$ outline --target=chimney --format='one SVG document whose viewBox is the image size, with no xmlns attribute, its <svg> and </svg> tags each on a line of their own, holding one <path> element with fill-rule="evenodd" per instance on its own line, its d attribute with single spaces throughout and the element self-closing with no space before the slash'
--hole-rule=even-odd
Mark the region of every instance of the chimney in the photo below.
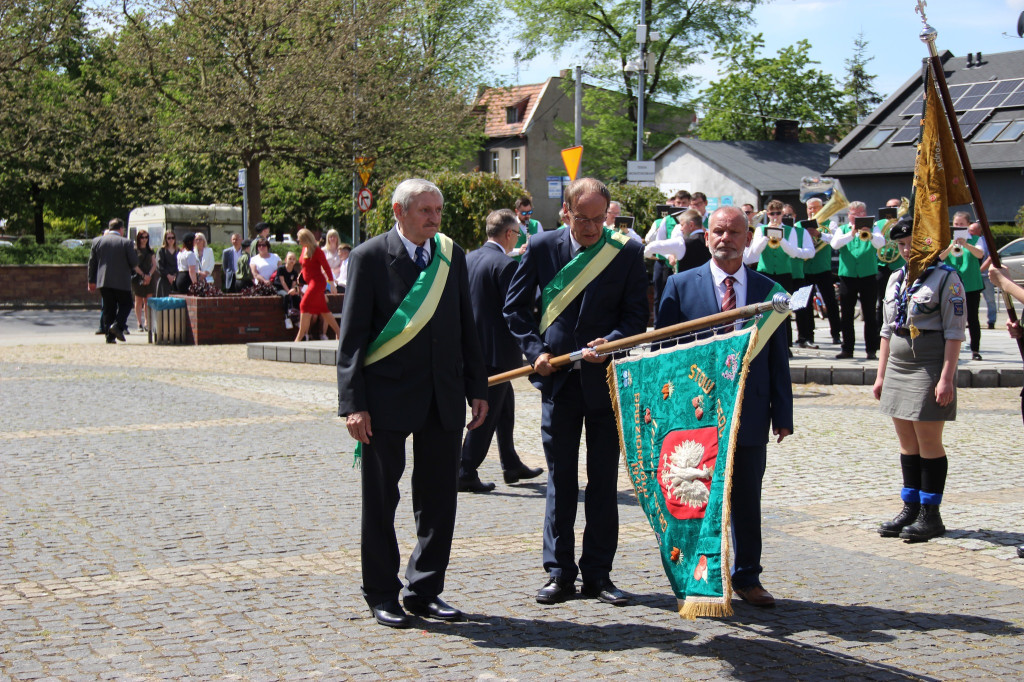
<svg viewBox="0 0 1024 682">
<path fill-rule="evenodd" d="M 981 53 L 980 51 L 976 53 L 976 59 L 975 57 L 976 66 L 980 66 L 982 63 L 982 51 Z"/>
<path fill-rule="evenodd" d="M 974 66 L 973 61 L 973 55 L 969 52 L 966 57 L 967 57 L 967 65 L 966 63 L 967 68 L 970 68 Z"/>
<path fill-rule="evenodd" d="M 795 120 L 777 120 L 775 123 L 775 141 L 793 143 L 799 142 L 799 122 Z"/>
<path fill-rule="evenodd" d="M 567 80 L 572 78 L 572 73 L 570 69 L 563 69 L 559 71 L 559 78 Z"/>
</svg>

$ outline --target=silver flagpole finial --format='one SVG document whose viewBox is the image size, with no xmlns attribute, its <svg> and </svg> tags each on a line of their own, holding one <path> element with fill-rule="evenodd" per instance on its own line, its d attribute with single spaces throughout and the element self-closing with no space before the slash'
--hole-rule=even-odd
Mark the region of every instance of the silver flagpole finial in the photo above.
<svg viewBox="0 0 1024 682">
<path fill-rule="evenodd" d="M 923 28 L 920 37 L 923 42 L 935 44 L 934 43 L 937 38 L 937 31 L 928 24 L 926 13 L 927 0 L 917 0 L 915 10 L 921 17 Z"/>
</svg>

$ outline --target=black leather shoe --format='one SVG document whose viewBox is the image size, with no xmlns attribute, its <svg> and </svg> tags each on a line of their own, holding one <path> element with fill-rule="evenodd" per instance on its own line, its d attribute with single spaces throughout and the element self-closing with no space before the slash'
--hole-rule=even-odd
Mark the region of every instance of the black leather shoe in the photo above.
<svg viewBox="0 0 1024 682">
<path fill-rule="evenodd" d="M 1024 545 L 1020 545 L 1022 546 L 1017 547 L 1017 553 L 1018 557 L 1023 558 L 1024 558 Z"/>
<path fill-rule="evenodd" d="M 973 352 L 972 355 L 972 360 L 979 360 L 979 361 L 983 359 L 981 354 L 978 352 Z"/>
<path fill-rule="evenodd" d="M 113 336 L 118 340 L 124 342 L 126 341 L 124 331 L 119 324 L 115 322 L 110 326 L 109 330 L 109 334 Z"/>
<path fill-rule="evenodd" d="M 427 599 L 419 597 L 408 596 L 403 598 L 403 603 L 406 609 L 411 613 L 421 617 L 453 622 L 464 620 L 464 614 L 459 610 L 447 604 L 438 597 Z"/>
<path fill-rule="evenodd" d="M 522 480 L 536 478 L 545 471 L 541 468 L 532 468 L 522 464 L 517 468 L 503 472 L 503 476 L 505 484 L 514 484 Z"/>
<path fill-rule="evenodd" d="M 877 357 L 876 352 L 872 351 L 866 353 L 866 358 L 869 360 L 877 360 Z"/>
<path fill-rule="evenodd" d="M 604 583 L 597 585 L 590 585 L 584 584 L 581 591 L 584 596 L 597 599 L 602 602 L 616 606 L 623 606 L 629 603 L 629 597 L 615 586 L 610 580 Z"/>
<path fill-rule="evenodd" d="M 837 359 L 852 359 L 854 354 L 843 351 L 844 352 L 841 352 L 834 357 Z"/>
<path fill-rule="evenodd" d="M 574 583 L 564 582 L 551 578 L 540 591 L 536 594 L 536 602 L 544 604 L 554 604 L 563 602 L 571 598 L 576 592 L 576 588 Z"/>
<path fill-rule="evenodd" d="M 374 617 L 379 624 L 389 627 L 396 628 L 407 628 L 411 625 L 408 616 L 396 600 L 392 600 L 370 607 Z"/>
<path fill-rule="evenodd" d="M 903 508 L 898 515 L 891 520 L 881 523 L 878 531 L 882 537 L 898 537 L 904 528 L 912 524 L 918 518 L 920 511 L 920 504 L 916 503 L 904 502 Z"/>
<path fill-rule="evenodd" d="M 478 479 L 469 481 L 459 480 L 458 487 L 459 492 L 486 493 L 493 491 L 495 488 L 495 483 L 484 483 Z"/>
<path fill-rule="evenodd" d="M 841 345 L 842 341 L 840 337 L 833 337 L 832 341 L 833 345 Z"/>
<path fill-rule="evenodd" d="M 806 340 L 800 340 L 797 342 L 797 346 L 804 349 L 818 349 L 819 346 L 810 341 Z"/>
</svg>

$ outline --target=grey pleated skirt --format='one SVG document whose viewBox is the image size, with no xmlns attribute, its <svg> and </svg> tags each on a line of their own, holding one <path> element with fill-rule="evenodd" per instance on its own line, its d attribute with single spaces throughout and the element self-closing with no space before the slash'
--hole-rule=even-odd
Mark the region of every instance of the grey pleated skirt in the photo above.
<svg viewBox="0 0 1024 682">
<path fill-rule="evenodd" d="M 942 332 L 923 333 L 915 339 L 893 335 L 890 339 L 890 353 L 883 382 L 880 404 L 882 414 L 909 421 L 952 421 L 956 419 L 957 399 L 954 379 L 954 396 L 950 404 L 944 407 L 937 404 L 935 397 L 935 389 L 941 374 L 945 343 Z"/>
</svg>

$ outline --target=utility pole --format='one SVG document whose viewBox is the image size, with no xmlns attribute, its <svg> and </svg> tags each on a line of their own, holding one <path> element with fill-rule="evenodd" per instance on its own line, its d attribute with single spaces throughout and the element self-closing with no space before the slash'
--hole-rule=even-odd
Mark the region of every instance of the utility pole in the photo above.
<svg viewBox="0 0 1024 682">
<path fill-rule="evenodd" d="M 636 39 L 640 47 L 640 60 L 638 74 L 637 99 L 637 128 L 636 151 L 636 161 L 644 161 L 644 120 L 645 80 L 647 68 L 647 45 L 646 0 L 640 0 L 640 15 L 636 33 Z"/>
<path fill-rule="evenodd" d="M 574 110 L 575 138 L 574 140 L 575 146 L 582 146 L 582 70 L 581 66 L 575 66 L 575 95 Z"/>
</svg>

